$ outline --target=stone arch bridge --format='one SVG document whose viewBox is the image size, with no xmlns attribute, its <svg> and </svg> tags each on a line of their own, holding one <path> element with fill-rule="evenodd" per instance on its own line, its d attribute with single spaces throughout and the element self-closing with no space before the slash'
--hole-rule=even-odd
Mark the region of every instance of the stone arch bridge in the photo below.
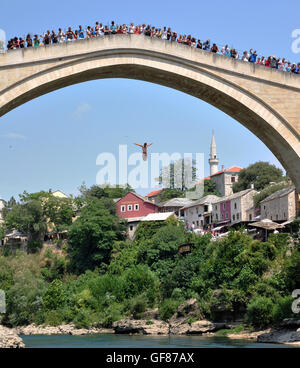
<svg viewBox="0 0 300 368">
<path fill-rule="evenodd" d="M 223 111 L 242 124 L 258 137 L 273 153 L 286 169 L 300 192 L 300 76 L 229 58 L 183 45 L 139 35 L 124 34 L 74 41 L 56 45 L 14 50 L 0 55 L 0 116 L 33 99 L 55 90 L 84 81 L 106 78 L 128 78 L 151 82 L 179 90 L 201 99 Z M 249 156 L 254 148 L 249 147 Z"/>
</svg>

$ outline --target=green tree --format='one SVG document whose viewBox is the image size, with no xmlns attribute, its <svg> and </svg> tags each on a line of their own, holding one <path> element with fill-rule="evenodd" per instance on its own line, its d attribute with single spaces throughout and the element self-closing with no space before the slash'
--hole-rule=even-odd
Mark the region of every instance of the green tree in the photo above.
<svg viewBox="0 0 300 368">
<path fill-rule="evenodd" d="M 15 205 L 17 204 L 17 203 L 14 197 L 12 196 L 7 203 L 7 207 L 10 208 L 11 208 Z"/>
<path fill-rule="evenodd" d="M 255 327 L 263 327 L 267 326 L 271 324 L 273 320 L 273 311 L 274 305 L 271 299 L 263 296 L 258 296 L 253 298 L 247 307 L 246 320 L 247 322 Z"/>
<path fill-rule="evenodd" d="M 89 198 L 96 198 L 100 199 L 105 198 L 115 199 L 124 197 L 124 196 L 130 192 L 134 192 L 133 188 L 128 184 L 124 186 L 116 185 L 118 186 L 113 187 L 106 185 L 107 186 L 94 185 L 89 188 L 86 187 L 85 183 L 83 183 L 80 187 L 79 189 L 83 197 L 88 199 Z"/>
<path fill-rule="evenodd" d="M 46 232 L 47 228 L 47 219 L 44 213 L 42 205 L 40 200 L 34 199 L 29 201 L 22 204 L 18 204 L 13 207 L 7 214 L 5 220 L 5 224 L 8 230 L 16 229 L 22 233 L 28 235 L 28 243 L 37 243 L 41 242 Z"/>
<path fill-rule="evenodd" d="M 164 189 L 164 191 L 160 193 L 158 197 L 158 201 L 161 203 L 165 202 L 174 198 L 183 198 L 185 195 L 185 191 L 183 191 L 180 189 L 176 189 L 166 188 L 168 189 Z"/>
<path fill-rule="evenodd" d="M 58 198 L 52 195 L 43 202 L 43 208 L 45 216 L 48 218 L 50 223 L 53 224 L 55 232 L 62 231 L 67 229 L 72 223 L 72 219 L 75 214 L 72 202 L 72 200 L 68 198 Z"/>
<path fill-rule="evenodd" d="M 70 259 L 71 269 L 77 273 L 81 273 L 89 269 L 93 269 L 97 266 L 102 268 L 109 263 L 111 251 L 115 241 L 121 240 L 124 238 L 125 226 L 120 223 L 118 218 L 116 215 L 112 215 L 105 207 L 104 202 L 93 198 L 88 201 L 86 206 L 82 208 L 81 215 L 71 226 L 69 231 L 70 255 Z"/>
<path fill-rule="evenodd" d="M 272 165 L 267 162 L 256 162 L 240 172 L 239 177 L 239 181 L 233 185 L 233 191 L 236 193 L 251 188 L 251 184 L 254 184 L 254 188 L 259 191 L 263 189 L 272 182 L 279 182 L 284 180 L 283 174 L 282 170 L 278 168 L 274 165 Z"/>
<path fill-rule="evenodd" d="M 210 195 L 215 195 L 221 197 L 221 195 L 218 191 L 216 185 L 216 183 L 212 180 L 204 180 L 204 192 L 203 197 Z"/>
</svg>

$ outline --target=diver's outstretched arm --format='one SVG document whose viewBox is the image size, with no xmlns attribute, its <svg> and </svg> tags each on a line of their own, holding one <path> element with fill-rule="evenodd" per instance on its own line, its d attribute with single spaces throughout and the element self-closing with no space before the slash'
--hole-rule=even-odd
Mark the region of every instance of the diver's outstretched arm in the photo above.
<svg viewBox="0 0 300 368">
<path fill-rule="evenodd" d="M 149 147 L 153 145 L 153 143 L 149 144 L 146 146 Z"/>
<path fill-rule="evenodd" d="M 138 146 L 142 147 L 144 146 L 136 143 L 133 143 Z"/>
</svg>

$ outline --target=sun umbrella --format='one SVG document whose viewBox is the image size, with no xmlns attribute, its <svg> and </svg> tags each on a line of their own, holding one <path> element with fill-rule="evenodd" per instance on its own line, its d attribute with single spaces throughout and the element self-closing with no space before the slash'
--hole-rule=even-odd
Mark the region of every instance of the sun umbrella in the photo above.
<svg viewBox="0 0 300 368">
<path fill-rule="evenodd" d="M 261 228 L 268 230 L 275 230 L 280 228 L 284 228 L 285 226 L 272 221 L 268 219 L 266 219 L 264 220 L 250 224 L 250 226 L 254 227 Z"/>
</svg>

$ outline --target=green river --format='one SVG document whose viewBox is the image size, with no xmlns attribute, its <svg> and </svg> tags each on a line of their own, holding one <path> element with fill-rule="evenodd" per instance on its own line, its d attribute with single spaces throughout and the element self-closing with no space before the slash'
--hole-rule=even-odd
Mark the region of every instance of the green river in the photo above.
<svg viewBox="0 0 300 368">
<path fill-rule="evenodd" d="M 285 345 L 271 344 L 264 344 L 242 340 L 232 340 L 225 337 L 212 337 L 190 336 L 152 336 L 130 335 L 98 334 L 100 335 L 70 336 L 72 335 L 57 335 L 47 336 L 43 335 L 33 336 L 21 336 L 27 348 L 179 348 L 264 348 L 285 348 L 290 347 Z"/>
</svg>

